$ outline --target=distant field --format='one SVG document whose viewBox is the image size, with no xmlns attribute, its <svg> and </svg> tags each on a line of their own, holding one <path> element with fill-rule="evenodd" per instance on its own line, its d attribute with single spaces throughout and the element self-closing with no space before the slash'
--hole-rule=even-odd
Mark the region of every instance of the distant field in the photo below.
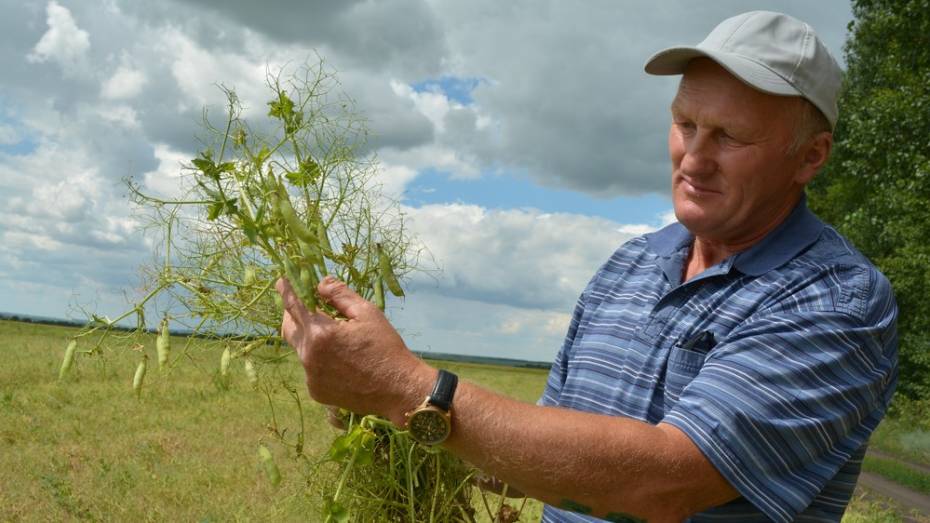
<svg viewBox="0 0 930 523">
<path fill-rule="evenodd" d="M 177 366 L 167 377 L 159 374 L 152 359 L 141 401 L 132 396 L 130 382 L 139 354 L 128 350 L 112 350 L 106 358 L 79 358 L 71 376 L 63 383 L 57 382 L 57 371 L 70 328 L 0 321 L 0 456 L 0 521 L 318 521 L 318 500 L 300 479 L 305 463 L 288 457 L 285 448 L 270 438 L 267 427 L 271 421 L 269 396 L 250 387 L 237 361 L 227 383 L 217 377 L 219 352 L 198 346 L 190 353 L 190 361 Z M 468 379 L 518 399 L 535 402 L 544 385 L 546 370 L 486 366 L 463 363 L 438 363 Z M 337 432 L 324 423 L 322 409 L 307 399 L 297 361 L 282 350 L 280 361 L 265 363 L 258 368 L 264 383 L 290 382 L 301 393 L 309 411 L 306 439 L 307 455 L 320 457 Z M 900 516 L 873 502 L 857 499 L 844 522 L 901 521 Z M 299 426 L 293 399 L 276 386 L 270 398 L 279 428 L 287 428 L 292 435 Z M 265 479 L 255 456 L 258 444 L 265 443 L 273 450 L 285 480 L 276 490 Z M 540 505 L 534 502 L 529 505 L 522 521 L 539 521 Z M 150 356 L 154 356 L 154 339 L 145 344 Z M 176 352 L 185 340 L 175 339 Z"/>
</svg>

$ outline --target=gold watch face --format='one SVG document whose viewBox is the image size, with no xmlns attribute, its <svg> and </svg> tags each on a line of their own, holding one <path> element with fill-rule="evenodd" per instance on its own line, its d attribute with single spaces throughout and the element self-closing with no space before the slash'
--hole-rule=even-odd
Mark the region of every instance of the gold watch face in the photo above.
<svg viewBox="0 0 930 523">
<path fill-rule="evenodd" d="M 432 445 L 440 443 L 447 438 L 451 430 L 451 424 L 446 414 L 437 409 L 428 407 L 417 410 L 410 414 L 407 425 L 412 437 L 419 442 L 428 445 Z"/>
</svg>

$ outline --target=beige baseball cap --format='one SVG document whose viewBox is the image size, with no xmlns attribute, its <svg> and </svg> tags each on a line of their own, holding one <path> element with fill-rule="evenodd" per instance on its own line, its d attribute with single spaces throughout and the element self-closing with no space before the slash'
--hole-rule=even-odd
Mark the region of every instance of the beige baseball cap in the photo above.
<svg viewBox="0 0 930 523">
<path fill-rule="evenodd" d="M 695 46 L 677 46 L 668 48 L 653 55 L 645 64 L 645 72 L 656 75 L 673 75 L 683 73 L 690 60 L 699 57 L 707 57 L 717 62 L 735 76 L 758 90 L 776 95 L 801 96 L 815 104 L 834 128 L 838 117 L 837 100 L 842 82 L 842 70 L 810 26 L 806 23 L 784 14 L 765 11 L 752 11 L 729 18 L 720 23 L 703 41 Z"/>
</svg>

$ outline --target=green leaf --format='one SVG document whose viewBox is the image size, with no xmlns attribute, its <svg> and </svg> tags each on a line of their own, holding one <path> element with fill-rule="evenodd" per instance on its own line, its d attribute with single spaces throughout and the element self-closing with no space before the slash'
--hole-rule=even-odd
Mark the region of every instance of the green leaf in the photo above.
<svg viewBox="0 0 930 523">
<path fill-rule="evenodd" d="M 263 145 L 259 152 L 256 155 L 254 160 L 257 167 L 260 169 L 261 167 L 271 154 L 270 150 L 265 146 Z"/>
<path fill-rule="evenodd" d="M 357 452 L 355 460 L 356 465 L 363 466 L 370 465 L 373 461 L 376 436 L 372 431 L 365 431 L 359 439 Z"/>
<path fill-rule="evenodd" d="M 307 187 L 312 181 L 308 175 L 302 171 L 296 172 L 289 172 L 285 173 L 286 179 L 293 185 L 299 187 Z"/>
<path fill-rule="evenodd" d="M 327 498 L 324 502 L 323 513 L 327 519 L 340 523 L 345 522 L 349 520 L 349 514 L 347 509 L 337 501 L 336 501 L 331 498 Z"/>
<path fill-rule="evenodd" d="M 214 202 L 208 205 L 208 212 L 207 219 L 211 221 L 215 220 L 219 217 L 221 212 L 222 212 L 223 206 L 222 202 Z"/>
<path fill-rule="evenodd" d="M 267 104 L 270 108 L 268 115 L 269 116 L 283 120 L 291 117 L 294 111 L 294 104 L 286 94 L 284 91 L 279 93 L 277 100 L 273 100 Z"/>
<path fill-rule="evenodd" d="M 301 162 L 300 167 L 301 172 L 305 173 L 310 179 L 315 181 L 320 175 L 321 171 L 319 164 L 310 157 L 308 157 Z"/>
<path fill-rule="evenodd" d="M 353 444 L 353 439 L 350 432 L 339 436 L 331 443 L 328 453 L 328 457 L 334 461 L 342 461 L 350 454 Z"/>
<path fill-rule="evenodd" d="M 205 150 L 199 157 L 192 160 L 192 164 L 206 176 L 215 180 L 219 180 L 220 172 L 212 158 L 212 150 Z"/>
<path fill-rule="evenodd" d="M 224 215 L 230 215 L 238 213 L 238 208 L 234 199 L 228 199 L 212 202 L 208 207 L 208 220 L 213 221 Z"/>
<path fill-rule="evenodd" d="M 252 245 L 259 243 L 257 237 L 258 235 L 258 229 L 252 221 L 244 217 L 242 224 L 242 230 Z"/>
<path fill-rule="evenodd" d="M 196 158 L 191 161 L 198 169 L 205 172 L 212 169 L 215 164 L 210 160 L 205 159 L 201 158 Z"/>
</svg>

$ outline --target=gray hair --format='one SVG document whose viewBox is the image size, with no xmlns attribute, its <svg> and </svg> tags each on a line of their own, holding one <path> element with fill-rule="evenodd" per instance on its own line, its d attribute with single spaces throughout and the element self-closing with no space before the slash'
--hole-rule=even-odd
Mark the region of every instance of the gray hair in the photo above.
<svg viewBox="0 0 930 523">
<path fill-rule="evenodd" d="M 797 153 L 803 145 L 815 135 L 822 132 L 832 132 L 832 127 L 824 114 L 812 103 L 803 97 L 797 97 L 798 103 L 796 114 L 796 118 L 793 138 L 786 151 L 790 155 Z"/>
</svg>

